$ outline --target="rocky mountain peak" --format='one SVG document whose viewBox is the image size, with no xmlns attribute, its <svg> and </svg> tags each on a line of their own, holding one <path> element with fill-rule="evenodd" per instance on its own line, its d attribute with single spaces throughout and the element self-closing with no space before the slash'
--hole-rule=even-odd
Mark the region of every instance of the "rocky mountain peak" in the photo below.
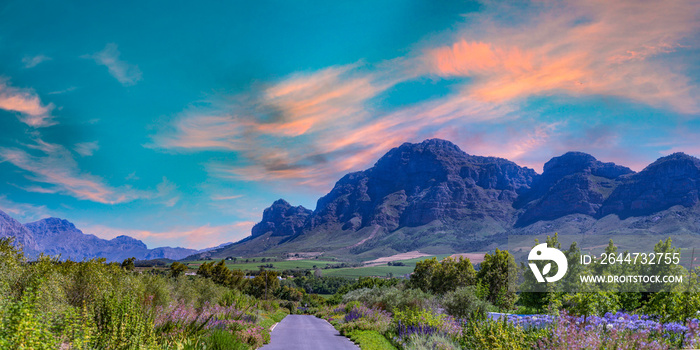
<svg viewBox="0 0 700 350">
<path fill-rule="evenodd" d="M 273 236 L 291 236 L 300 233 L 305 224 L 307 219 L 312 213 L 312 211 L 301 206 L 294 207 L 282 198 L 273 203 L 270 207 L 266 208 L 263 213 L 262 221 L 254 226 L 253 226 L 251 233 L 255 237 L 271 232 Z"/>
<path fill-rule="evenodd" d="M 25 225 L 36 235 L 61 235 L 67 232 L 82 232 L 75 227 L 73 223 L 63 219 L 53 217 L 49 217 L 35 222 L 29 223 Z"/>
<path fill-rule="evenodd" d="M 612 193 L 601 210 L 600 216 L 616 213 L 622 218 L 633 216 L 645 215 L 669 208 L 675 205 L 682 205 L 689 208 L 700 202 L 700 159 L 681 153 L 675 153 L 668 156 L 662 157 L 657 160 L 638 173 L 632 175 Z"/>
<path fill-rule="evenodd" d="M 37 249 L 37 243 L 33 234 L 33 233 L 13 218 L 4 212 L 0 210 L 0 238 L 10 237 L 14 237 L 15 241 L 15 244 L 19 244 L 31 255 L 33 251 Z"/>
</svg>

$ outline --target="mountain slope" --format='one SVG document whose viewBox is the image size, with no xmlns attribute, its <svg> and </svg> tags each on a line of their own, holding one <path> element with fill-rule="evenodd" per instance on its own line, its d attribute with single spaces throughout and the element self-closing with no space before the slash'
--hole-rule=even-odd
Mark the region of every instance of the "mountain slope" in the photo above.
<svg viewBox="0 0 700 350">
<path fill-rule="evenodd" d="M 589 234 L 652 235 L 700 232 L 700 160 L 682 153 L 661 158 L 638 173 L 624 166 L 599 161 L 592 156 L 581 152 L 570 152 L 546 162 L 542 175 L 504 159 L 468 155 L 448 141 L 434 139 L 415 144 L 407 143 L 391 150 L 367 170 L 347 174 L 339 180 L 328 194 L 320 198 L 314 212 L 279 201 L 265 211 L 262 222 L 255 227 L 253 235 L 239 242 L 191 258 L 236 256 L 298 252 L 324 252 L 356 259 L 365 259 L 418 249 L 433 253 L 484 250 L 502 247 L 513 237 L 559 232 L 563 234 Z"/>
<path fill-rule="evenodd" d="M 34 236 L 31 231 L 30 231 L 20 223 L 2 211 L 0 211 L 0 238 L 11 237 L 15 239 L 14 243 L 22 246 L 25 251 L 29 254 L 33 254 L 37 249 L 37 244 Z"/>
</svg>

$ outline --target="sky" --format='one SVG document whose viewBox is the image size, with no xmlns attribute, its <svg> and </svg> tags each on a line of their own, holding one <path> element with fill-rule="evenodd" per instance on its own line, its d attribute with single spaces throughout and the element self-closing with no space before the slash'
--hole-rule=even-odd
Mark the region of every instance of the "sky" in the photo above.
<svg viewBox="0 0 700 350">
<path fill-rule="evenodd" d="M 209 1 L 85 2 L 7 0 L 0 2 L 0 209 L 24 223 L 51 216 L 69 220 L 84 232 L 108 239 L 124 234 L 143 240 L 149 246 L 209 247 L 245 238 L 268 205 L 279 198 L 311 209 L 342 175 L 370 167 L 387 151 L 402 144 L 436 137 L 451 140 L 468 154 L 503 157 L 541 172 L 545 161 L 569 151 L 584 151 L 603 161 L 618 163 L 639 171 L 658 158 L 679 151 L 700 157 L 700 1 L 604 1 L 600 0 L 511 2 L 429 1 Z"/>
</svg>

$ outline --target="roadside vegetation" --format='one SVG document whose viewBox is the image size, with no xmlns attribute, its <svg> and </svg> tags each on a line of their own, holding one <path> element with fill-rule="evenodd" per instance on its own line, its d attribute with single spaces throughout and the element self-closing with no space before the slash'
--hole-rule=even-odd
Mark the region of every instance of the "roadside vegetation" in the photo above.
<svg viewBox="0 0 700 350">
<path fill-rule="evenodd" d="M 584 266 L 572 262 L 580 260 L 581 253 L 575 244 L 563 251 L 574 274 L 604 275 L 637 274 L 682 275 L 687 277 L 682 285 L 583 284 L 568 276 L 556 283 L 538 284 L 528 266 L 517 265 L 510 252 L 497 250 L 487 254 L 477 267 L 465 258 L 430 258 L 413 261 L 410 278 L 362 277 L 355 279 L 322 275 L 320 263 L 307 269 L 269 270 L 264 264 L 280 264 L 275 258 L 265 258 L 255 271 L 235 269 L 229 260 L 198 261 L 195 271 L 189 263 L 172 262 L 166 267 L 138 267 L 139 263 L 130 258 L 119 264 L 97 259 L 75 262 L 44 256 L 30 263 L 9 239 L 0 240 L 0 349 L 256 349 L 269 341 L 271 327 L 290 313 L 308 313 L 327 320 L 343 334 L 365 349 L 681 349 L 698 347 L 700 340 L 700 285 L 697 280 L 697 269 L 690 271 L 679 265 L 603 264 L 597 262 Z M 679 252 L 669 239 L 656 245 L 655 254 Z M 547 239 L 547 246 L 561 248 L 556 235 Z M 611 241 L 605 253 L 618 254 L 617 249 Z M 392 267 L 404 268 L 407 264 L 392 263 Z"/>
</svg>

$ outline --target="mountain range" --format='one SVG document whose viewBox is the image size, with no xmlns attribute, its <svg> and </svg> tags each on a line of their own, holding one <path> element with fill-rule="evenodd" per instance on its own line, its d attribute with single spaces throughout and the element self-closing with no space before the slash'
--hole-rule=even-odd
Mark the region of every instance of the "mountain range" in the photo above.
<svg viewBox="0 0 700 350">
<path fill-rule="evenodd" d="M 41 252 L 73 259 L 103 257 L 115 262 L 133 256 L 139 259 L 199 259 L 235 256 L 265 256 L 295 253 L 321 253 L 358 260 L 364 260 L 416 250 L 432 254 L 483 251 L 501 247 L 519 236 L 531 244 L 533 236 L 557 232 L 561 235 L 583 235 L 587 237 L 615 236 L 615 240 L 624 239 L 635 241 L 644 236 L 658 240 L 660 236 L 675 234 L 699 235 L 700 229 L 700 159 L 681 153 L 675 153 L 658 159 L 638 173 L 624 166 L 602 162 L 587 153 L 569 152 L 546 162 L 541 174 L 506 159 L 469 155 L 448 140 L 431 139 L 418 143 L 406 143 L 389 151 L 370 168 L 342 176 L 328 194 L 318 199 L 315 210 L 293 205 L 282 199 L 276 201 L 263 212 L 261 221 L 252 228 L 250 236 L 238 242 L 200 251 L 166 247 L 149 249 L 142 242 L 125 235 L 108 240 L 84 234 L 67 220 L 50 218 L 23 225 L 0 211 L 0 237 L 12 236 L 30 252 Z"/>
<path fill-rule="evenodd" d="M 192 258 L 281 254 L 293 252 L 324 252 L 331 255 L 367 259 L 415 250 L 435 254 L 487 250 L 506 245 L 508 238 L 558 232 L 571 235 L 611 234 L 630 237 L 637 235 L 697 234 L 700 230 L 699 188 L 700 184 L 700 160 L 680 152 L 659 159 L 638 173 L 624 166 L 602 162 L 587 153 L 572 152 L 553 158 L 544 165 L 542 175 L 506 159 L 468 155 L 448 140 L 430 139 L 420 143 L 406 143 L 389 151 L 369 169 L 348 174 L 341 178 L 329 193 L 319 199 L 313 211 L 280 199 L 264 210 L 262 221 L 253 227 L 250 237 L 226 247 L 196 254 Z"/>
<path fill-rule="evenodd" d="M 34 258 L 40 253 L 52 256 L 59 256 L 63 259 L 70 259 L 76 261 L 93 258 L 105 258 L 109 261 L 115 261 L 120 262 L 127 258 L 134 257 L 139 260 L 166 259 L 178 260 L 190 255 L 206 251 L 183 248 L 161 247 L 150 249 L 141 241 L 128 236 L 122 235 L 109 240 L 102 239 L 92 234 L 85 234 L 69 221 L 52 217 L 29 223 L 23 225 L 5 213 L 0 210 L 0 237 L 14 237 L 16 243 L 21 244 L 26 255 L 30 258 Z"/>
</svg>

